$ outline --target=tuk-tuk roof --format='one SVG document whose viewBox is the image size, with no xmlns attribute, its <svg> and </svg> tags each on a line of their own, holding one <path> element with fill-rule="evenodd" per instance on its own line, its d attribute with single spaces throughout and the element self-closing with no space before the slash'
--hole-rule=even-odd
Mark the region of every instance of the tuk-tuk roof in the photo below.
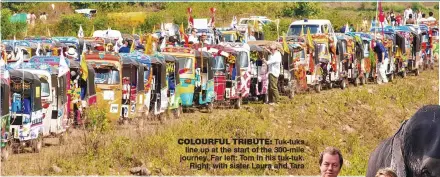
<svg viewBox="0 0 440 177">
<path fill-rule="evenodd" d="M 151 63 L 154 64 L 160 64 L 164 65 L 166 63 L 162 60 L 161 60 L 158 58 L 154 56 L 151 56 Z"/>
<path fill-rule="evenodd" d="M 264 50 L 264 49 L 257 45 L 252 44 L 248 45 L 250 46 L 250 51 L 263 52 Z"/>
<path fill-rule="evenodd" d="M 201 52 L 196 50 L 195 53 L 195 57 L 199 57 L 208 58 L 213 56 L 208 52 L 204 51 Z"/>
<path fill-rule="evenodd" d="M 53 44 L 54 42 L 55 41 L 50 38 L 42 36 L 42 37 L 27 36 L 29 37 L 25 37 L 24 40 L 34 42 L 39 42 L 49 44 Z"/>
<path fill-rule="evenodd" d="M 419 28 L 422 32 L 428 32 L 429 30 L 428 26 L 425 24 L 421 24 L 420 23 Z"/>
<path fill-rule="evenodd" d="M 57 75 L 58 73 L 58 69 L 53 66 L 49 65 L 50 64 L 40 63 L 31 63 L 27 62 L 29 63 L 23 63 L 20 68 L 16 69 L 18 70 L 22 70 L 22 69 L 30 72 L 33 74 L 44 75 L 49 76 L 52 74 Z"/>
<path fill-rule="evenodd" d="M 395 28 L 394 30 L 392 26 L 386 26 L 384 27 L 383 28 L 383 32 L 386 34 L 394 34 L 395 32 Z M 382 33 L 382 27 L 374 27 L 370 29 L 370 32 L 374 32 L 376 31 L 378 33 Z"/>
<path fill-rule="evenodd" d="M 409 26 L 396 26 L 395 29 L 395 31 L 401 31 L 410 32 L 411 30 Z"/>
<path fill-rule="evenodd" d="M 11 79 L 18 79 L 33 83 L 39 84 L 41 83 L 38 77 L 30 72 L 21 70 L 17 70 L 14 69 L 10 70 L 9 71 L 9 72 Z"/>
<path fill-rule="evenodd" d="M 373 38 L 373 36 L 367 33 L 357 32 L 348 32 L 350 33 L 346 33 L 350 35 L 355 35 L 361 37 L 362 41 L 363 40 L 371 41 Z"/>
<path fill-rule="evenodd" d="M 60 57 L 58 56 L 33 56 L 30 60 L 29 58 L 29 62 L 34 63 L 44 63 L 54 66 L 58 66 L 60 63 Z M 67 58 L 65 59 L 68 66 L 69 66 L 69 61 Z"/>
<path fill-rule="evenodd" d="M 150 56 L 143 54 L 145 53 L 138 52 L 134 52 L 136 53 L 119 53 L 119 55 L 122 59 L 125 58 L 130 58 L 135 60 L 140 63 L 144 64 L 149 65 L 151 64 L 151 60 Z"/>
<path fill-rule="evenodd" d="M 122 64 L 125 65 L 139 66 L 141 64 L 135 60 L 131 58 L 122 58 Z"/>
<path fill-rule="evenodd" d="M 119 55 L 111 54 L 114 52 L 105 52 L 101 51 L 103 52 L 90 52 L 85 54 L 85 58 L 88 60 L 99 60 L 106 61 L 108 60 L 120 62 L 120 57 Z"/>
<path fill-rule="evenodd" d="M 52 37 L 52 39 L 61 43 L 75 43 L 75 44 L 79 43 L 79 39 L 78 38 L 69 36 L 70 37 Z"/>
</svg>

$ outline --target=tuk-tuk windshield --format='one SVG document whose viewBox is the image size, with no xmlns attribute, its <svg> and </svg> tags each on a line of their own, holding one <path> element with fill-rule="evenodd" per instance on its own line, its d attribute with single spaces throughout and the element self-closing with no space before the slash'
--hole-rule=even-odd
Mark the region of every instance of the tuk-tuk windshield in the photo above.
<svg viewBox="0 0 440 177">
<path fill-rule="evenodd" d="M 308 28 L 310 28 L 310 33 L 313 34 L 317 33 L 318 31 L 319 25 L 292 25 L 289 27 L 288 34 L 286 35 L 291 36 L 299 36 L 301 34 L 301 30 L 303 30 L 304 34 L 306 33 Z"/>
<path fill-rule="evenodd" d="M 429 36 L 427 35 L 422 35 L 422 40 L 421 38 L 422 42 L 421 40 L 422 43 L 429 42 Z"/>
<path fill-rule="evenodd" d="M 341 42 L 341 48 L 342 46 L 341 53 L 342 54 L 343 54 L 347 53 L 347 49 L 346 42 Z"/>
<path fill-rule="evenodd" d="M 46 82 L 42 82 L 41 85 L 41 96 L 44 97 L 49 97 L 50 95 L 50 90 L 49 83 Z"/>
<path fill-rule="evenodd" d="M 318 45 L 318 49 L 319 55 L 328 55 L 329 54 L 327 49 L 327 45 L 322 43 L 321 43 L 316 44 Z"/>
<path fill-rule="evenodd" d="M 95 83 L 98 84 L 119 84 L 120 82 L 120 74 L 118 70 L 110 69 L 95 69 L 96 74 L 95 75 Z"/>
<path fill-rule="evenodd" d="M 249 65 L 248 56 L 246 52 L 240 52 L 239 58 L 240 66 L 242 68 L 247 68 Z"/>
<path fill-rule="evenodd" d="M 364 56 L 368 56 L 369 54 L 369 47 L 370 49 L 369 42 L 368 41 L 364 41 L 363 44 L 364 48 L 363 46 L 364 50 Z"/>
<path fill-rule="evenodd" d="M 224 40 L 227 42 L 235 42 L 236 40 L 234 35 L 232 34 L 223 34 L 224 36 Z"/>
<path fill-rule="evenodd" d="M 215 70 L 224 70 L 225 68 L 225 61 L 224 56 L 216 56 L 214 59 L 214 64 L 212 69 Z"/>
<path fill-rule="evenodd" d="M 295 59 L 299 57 L 299 58 L 301 61 L 305 60 L 305 51 L 303 50 L 296 52 L 293 53 L 293 58 Z"/>
<path fill-rule="evenodd" d="M 178 58 L 178 61 L 179 69 L 185 69 L 183 68 L 189 69 L 184 73 L 191 74 L 193 72 L 192 69 L 193 68 L 192 65 L 193 65 L 192 62 L 193 60 L 190 58 Z"/>
</svg>

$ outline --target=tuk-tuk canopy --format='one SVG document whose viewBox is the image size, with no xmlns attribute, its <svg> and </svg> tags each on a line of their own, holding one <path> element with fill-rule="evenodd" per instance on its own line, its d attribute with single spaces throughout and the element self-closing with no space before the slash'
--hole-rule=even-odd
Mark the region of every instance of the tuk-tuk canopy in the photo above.
<svg viewBox="0 0 440 177">
<path fill-rule="evenodd" d="M 135 60 L 131 58 L 122 58 L 122 64 L 124 65 L 128 65 L 137 67 L 141 64 Z"/>
<path fill-rule="evenodd" d="M 95 52 L 91 51 L 91 52 L 85 54 L 85 58 L 88 60 L 101 60 L 106 61 L 104 60 L 116 61 L 120 62 L 120 56 L 118 55 L 113 54 L 113 52 Z"/>
<path fill-rule="evenodd" d="M 279 42 L 263 40 L 259 40 L 257 41 L 248 41 L 248 45 L 253 45 L 269 47 L 270 45 L 275 44 L 278 50 L 282 53 L 284 53 L 283 46 Z M 293 38 L 288 38 L 294 41 L 294 38 L 296 37 L 291 37 Z"/>
<path fill-rule="evenodd" d="M 52 66 L 59 66 L 60 64 L 60 57 L 58 56 L 33 56 L 29 61 L 29 62 L 34 63 L 43 63 L 48 64 Z M 65 59 L 67 64 L 68 67 L 69 65 L 69 60 L 67 59 Z"/>
<path fill-rule="evenodd" d="M 350 33 L 346 33 L 353 36 L 354 35 L 358 36 L 363 40 L 369 41 L 373 40 L 373 36 L 367 33 L 355 32 L 348 32 Z"/>
<path fill-rule="evenodd" d="M 79 39 L 75 37 L 52 37 L 52 39 L 58 42 L 62 43 L 66 43 L 79 44 Z"/>
<path fill-rule="evenodd" d="M 263 48 L 257 45 L 254 45 L 253 44 L 249 45 L 250 47 L 250 51 L 255 52 L 262 52 L 265 50 Z"/>
<path fill-rule="evenodd" d="M 13 70 L 9 70 L 9 72 L 11 80 L 25 80 L 23 81 L 33 84 L 37 84 L 35 85 L 41 84 L 40 79 L 35 75 L 30 72 L 21 70 L 19 70 L 11 69 Z"/>
</svg>

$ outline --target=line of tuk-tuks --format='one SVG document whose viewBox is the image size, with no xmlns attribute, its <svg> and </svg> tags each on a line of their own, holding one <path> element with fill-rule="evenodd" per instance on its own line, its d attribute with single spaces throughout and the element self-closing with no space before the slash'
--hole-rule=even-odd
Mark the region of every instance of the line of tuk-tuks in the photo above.
<svg viewBox="0 0 440 177">
<path fill-rule="evenodd" d="M 0 73 L 1 81 L 1 134 L 2 159 L 7 159 L 10 150 L 17 153 L 26 147 L 31 147 L 34 152 L 40 152 L 43 146 L 43 138 L 59 138 L 62 143 L 66 132 L 71 127 L 84 124 L 87 120 L 85 110 L 101 101 L 106 104 L 98 105 L 108 110 L 107 118 L 124 122 L 136 118 L 151 120 L 160 120 L 164 113 L 169 111 L 179 118 L 185 109 L 196 107 L 206 109 L 210 112 L 217 106 L 240 108 L 243 102 L 258 101 L 268 102 L 268 70 L 261 58 L 268 58 L 268 53 L 265 47 L 275 43 L 283 55 L 278 86 L 280 93 L 291 98 L 297 93 L 313 90 L 319 92 L 324 88 L 339 87 L 344 90 L 351 82 L 354 86 L 376 82 L 376 57 L 371 46 L 375 36 L 381 39 L 388 51 L 389 61 L 386 73 L 391 81 L 397 75 L 404 77 L 411 72 L 418 76 L 421 69 L 434 68 L 432 47 L 435 42 L 438 46 L 438 30 L 436 26 L 419 25 L 417 28 L 409 26 L 387 27 L 375 34 L 371 32 L 351 32 L 343 34 L 335 34 L 337 41 L 327 33 L 285 37 L 282 41 L 274 41 L 222 42 L 218 44 L 196 44 L 179 47 L 174 46 L 165 48 L 161 51 L 148 55 L 141 51 L 136 51 L 129 53 L 119 53 L 99 49 L 113 40 L 101 38 L 88 38 L 62 37 L 42 38 L 28 37 L 23 40 L 2 40 L 2 54 L 5 60 Z M 60 66 L 64 61 L 69 68 L 69 72 L 60 72 Z M 17 61 L 21 57 L 23 62 L 17 67 L 11 68 Z M 67 54 L 73 51 L 81 56 Z"/>
</svg>

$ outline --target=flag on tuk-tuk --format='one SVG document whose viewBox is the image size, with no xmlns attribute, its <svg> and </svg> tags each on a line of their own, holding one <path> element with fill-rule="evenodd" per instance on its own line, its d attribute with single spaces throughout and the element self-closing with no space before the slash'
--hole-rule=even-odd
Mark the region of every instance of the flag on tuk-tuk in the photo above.
<svg viewBox="0 0 440 177">
<path fill-rule="evenodd" d="M 215 27 L 215 16 L 216 8 L 210 8 L 211 16 L 210 23 L 209 23 L 211 27 Z"/>
<path fill-rule="evenodd" d="M 130 54 L 131 53 L 135 51 L 135 40 L 133 40 L 131 44 L 130 50 Z"/>
<path fill-rule="evenodd" d="M 304 36 L 304 31 L 303 27 L 305 26 L 302 25 L 301 27 L 300 36 Z"/>
<path fill-rule="evenodd" d="M 60 77 L 69 71 L 69 69 L 66 59 L 65 59 L 63 50 L 61 47 L 60 61 L 58 69 L 59 77 Z"/>
<path fill-rule="evenodd" d="M 189 8 L 187 9 L 188 13 L 188 24 L 190 27 L 191 28 L 195 27 L 194 26 L 194 21 L 191 15 L 192 11 L 192 8 Z"/>
<path fill-rule="evenodd" d="M 88 76 L 88 70 L 86 61 L 85 54 L 87 50 L 86 43 L 84 42 L 82 55 L 80 59 L 81 60 L 80 63 L 80 68 L 82 72 L 82 75 L 81 76 L 83 80 L 87 80 Z"/>
<path fill-rule="evenodd" d="M 95 30 L 95 26 L 93 24 L 93 26 L 90 37 L 93 37 L 93 34 Z"/>
<path fill-rule="evenodd" d="M 188 41 L 189 39 L 187 35 L 185 34 L 184 29 L 183 23 L 182 22 L 179 30 L 180 34 L 180 36 L 184 38 L 185 41 L 185 45 L 188 45 Z"/>
<path fill-rule="evenodd" d="M 82 26 L 81 24 L 78 32 L 78 38 L 83 38 L 84 36 L 84 32 Z"/>
<path fill-rule="evenodd" d="M 307 43 L 309 44 L 309 48 L 314 49 L 314 48 L 313 42 L 310 30 L 310 28 L 307 28 Z"/>
<path fill-rule="evenodd" d="M 259 26 L 257 20 L 254 20 L 253 24 L 253 28 L 255 32 L 258 32 L 259 30 Z"/>
<path fill-rule="evenodd" d="M 283 36 L 283 49 L 285 53 L 289 54 L 290 52 L 289 48 L 287 44 L 286 38 L 286 34 L 284 31 Z"/>
<path fill-rule="evenodd" d="M 38 42 L 36 52 L 36 56 L 40 56 L 41 44 L 42 43 Z"/>
</svg>

